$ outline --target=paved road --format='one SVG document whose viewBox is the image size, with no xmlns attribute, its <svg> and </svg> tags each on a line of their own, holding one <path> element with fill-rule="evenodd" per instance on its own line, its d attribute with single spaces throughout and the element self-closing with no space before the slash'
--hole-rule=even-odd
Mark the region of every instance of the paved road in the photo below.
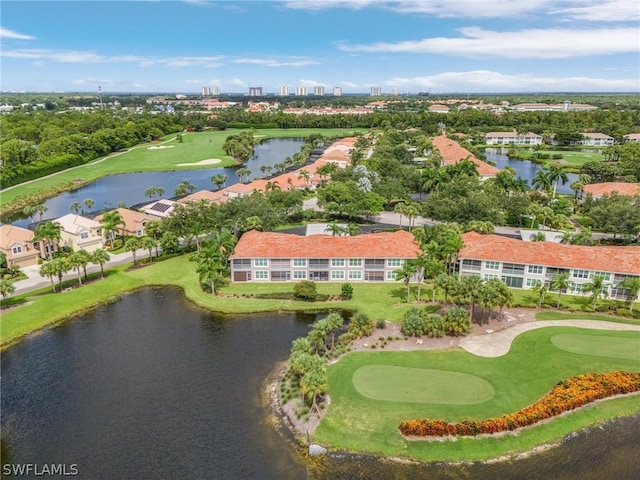
<svg viewBox="0 0 640 480">
<path fill-rule="evenodd" d="M 465 338 L 460 342 L 459 346 L 471 353 L 478 356 L 487 357 L 497 357 L 505 355 L 509 350 L 514 339 L 520 334 L 530 330 L 549 327 L 576 327 L 588 329 L 607 330 L 640 331 L 640 326 L 636 325 L 594 320 L 560 320 L 556 321 L 538 321 L 534 322 L 517 324 L 512 327 L 492 333 Z"/>
</svg>

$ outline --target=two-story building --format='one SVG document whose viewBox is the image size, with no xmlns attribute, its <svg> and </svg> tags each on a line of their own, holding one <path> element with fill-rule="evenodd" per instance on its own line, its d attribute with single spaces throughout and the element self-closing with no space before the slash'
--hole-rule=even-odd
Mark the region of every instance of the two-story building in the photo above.
<svg viewBox="0 0 640 480">
<path fill-rule="evenodd" d="M 533 133 L 520 133 L 513 131 L 509 132 L 490 132 L 485 135 L 485 143 L 488 145 L 541 145 L 543 142 L 543 136 Z"/>
<path fill-rule="evenodd" d="M 103 238 L 101 234 L 101 224 L 94 220 L 75 214 L 69 213 L 53 221 L 61 226 L 60 236 L 61 238 L 60 246 L 69 248 L 73 250 L 78 250 L 83 249 L 90 253 L 103 247 Z"/>
<path fill-rule="evenodd" d="M 570 283 L 569 294 L 583 294 L 584 285 L 591 282 L 595 275 L 604 277 L 604 287 L 609 298 L 625 300 L 629 292 L 618 285 L 628 277 L 640 277 L 640 246 L 584 246 L 542 242 L 528 242 L 496 235 L 482 235 L 475 232 L 467 232 L 462 237 L 465 246 L 458 255 L 461 276 L 477 275 L 486 280 L 497 278 L 514 288 L 532 288 L 538 283 L 550 285 L 552 278 L 557 274 L 566 274 Z"/>
<path fill-rule="evenodd" d="M 395 271 L 401 268 L 406 260 L 418 258 L 419 246 L 410 232 L 398 231 L 391 233 L 375 233 L 352 236 L 339 236 L 321 235 L 305 236 L 252 230 L 244 234 L 240 239 L 230 260 L 232 282 L 279 282 L 309 280 L 316 281 L 349 282 L 385 282 L 396 281 Z"/>
<path fill-rule="evenodd" d="M 41 255 L 42 247 L 42 242 L 35 241 L 33 231 L 19 227 L 5 224 L 0 227 L 0 251 L 5 254 L 8 268 L 18 266 L 23 267 L 37 265 L 38 259 Z"/>
</svg>

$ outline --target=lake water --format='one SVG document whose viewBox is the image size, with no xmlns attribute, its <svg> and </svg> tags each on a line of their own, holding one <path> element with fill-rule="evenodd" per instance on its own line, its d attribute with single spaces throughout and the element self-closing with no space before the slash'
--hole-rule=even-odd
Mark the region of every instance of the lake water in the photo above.
<svg viewBox="0 0 640 480">
<path fill-rule="evenodd" d="M 197 190 L 207 189 L 212 190 L 218 188 L 209 180 L 216 174 L 228 175 L 227 186 L 239 182 L 236 172 L 239 167 L 227 167 L 225 168 L 215 168 L 162 172 L 148 172 L 114 175 L 101 178 L 77 190 L 65 192 L 44 202 L 48 210 L 43 218 L 56 218 L 71 212 L 70 205 L 75 202 L 81 203 L 89 197 L 95 201 L 94 210 L 116 208 L 121 201 L 128 206 L 151 200 L 144 196 L 144 191 L 152 186 L 165 188 L 164 198 L 171 197 L 179 183 L 186 180 L 195 185 Z M 251 180 L 265 175 L 260 171 L 260 166 L 272 166 L 299 152 L 305 140 L 301 138 L 277 138 L 263 141 L 255 147 L 253 157 L 242 166 L 252 171 Z M 6 220 L 15 225 L 25 227 L 31 223 L 31 219 L 20 214 Z"/>
<path fill-rule="evenodd" d="M 542 165 L 526 160 L 510 159 L 506 154 L 509 148 L 485 148 L 484 152 L 487 160 L 495 162 L 496 167 L 500 169 L 509 166 L 515 169 L 518 177 L 527 180 L 530 187 L 537 171 L 541 169 Z M 579 174 L 567 173 L 568 181 L 566 184 L 558 183 L 557 192 L 563 194 L 573 194 L 570 185 L 579 178 Z"/>
<path fill-rule="evenodd" d="M 568 438 L 558 447 L 522 460 L 491 464 L 441 465 L 409 465 L 384 461 L 364 455 L 335 454 L 312 461 L 308 478 L 306 458 L 285 433 L 278 431 L 271 422 L 271 410 L 263 395 L 264 382 L 278 361 L 286 360 L 292 340 L 306 334 L 315 315 L 291 313 L 221 316 L 193 307 L 178 289 L 143 289 L 112 305 L 102 306 L 65 324 L 31 336 L 1 354 L 2 462 L 77 465 L 79 479 L 104 480 L 181 479 L 283 479 L 497 479 L 628 480 L 640 478 L 640 455 L 636 454 L 640 438 L 640 417 L 618 420 Z"/>
</svg>

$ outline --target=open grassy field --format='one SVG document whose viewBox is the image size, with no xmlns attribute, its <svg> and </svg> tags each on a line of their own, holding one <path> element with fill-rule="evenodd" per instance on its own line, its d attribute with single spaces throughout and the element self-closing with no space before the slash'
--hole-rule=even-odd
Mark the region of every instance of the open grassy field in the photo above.
<svg viewBox="0 0 640 480">
<path fill-rule="evenodd" d="M 561 160 L 548 159 L 542 161 L 550 163 L 557 163 L 561 165 L 574 166 L 581 166 L 587 162 L 597 160 L 603 160 L 604 156 L 596 151 L 591 152 L 587 151 L 550 150 L 549 150 L 544 150 L 540 153 L 548 154 L 550 157 L 557 153 L 563 156 Z M 518 156 L 523 159 L 530 159 L 538 153 L 531 149 L 518 149 Z"/>
<path fill-rule="evenodd" d="M 86 182 L 113 174 L 134 172 L 180 170 L 200 168 L 210 168 L 214 165 L 196 163 L 210 159 L 218 159 L 222 161 L 215 166 L 223 166 L 236 165 L 235 161 L 226 155 L 222 147 L 227 137 L 242 131 L 230 129 L 225 131 L 192 132 L 183 134 L 183 143 L 177 143 L 175 134 L 169 135 L 154 144 L 144 144 L 134 147 L 123 153 L 116 154 L 96 160 L 84 165 L 65 170 L 37 180 L 10 187 L 2 191 L 2 204 L 10 203 L 18 196 L 32 194 L 61 184 L 79 179 Z M 289 137 L 305 137 L 313 133 L 321 133 L 327 136 L 346 136 L 352 134 L 352 130 L 336 129 L 267 129 L 258 131 L 256 135 L 258 139 Z"/>
<path fill-rule="evenodd" d="M 512 435 L 492 438 L 459 438 L 454 441 L 407 441 L 397 431 L 400 421 L 421 418 L 436 418 L 452 422 L 467 419 L 483 419 L 513 412 L 535 402 L 561 380 L 583 373 L 619 370 L 640 371 L 640 357 L 623 358 L 611 355 L 609 345 L 640 343 L 640 333 L 587 330 L 565 327 L 553 327 L 527 332 L 516 339 L 507 355 L 496 358 L 480 358 L 460 349 L 404 352 L 364 352 L 350 353 L 328 368 L 330 408 L 312 438 L 320 444 L 357 451 L 367 451 L 394 456 L 406 456 L 427 461 L 485 460 L 511 451 L 526 450 L 543 443 L 554 441 L 575 430 L 600 419 L 637 412 L 640 408 L 637 396 L 608 400 Z M 485 396 L 485 400 L 477 403 L 459 403 L 454 396 L 439 396 L 437 392 L 449 372 L 460 374 L 489 383 L 496 394 L 490 397 L 477 381 L 470 383 L 470 392 Z M 391 388 L 402 389 L 402 381 L 382 375 L 369 375 L 366 369 L 394 368 L 394 375 L 404 368 L 403 381 L 409 384 L 408 389 L 414 383 L 432 392 L 403 396 L 401 392 L 390 393 Z M 587 339 L 591 346 L 598 345 L 599 355 L 569 352 L 554 345 L 552 338 L 559 335 L 580 335 L 567 341 L 575 349 L 582 349 Z M 433 376 L 433 383 L 423 381 L 432 371 L 441 371 L 440 377 Z M 474 394 L 462 392 L 458 397 L 467 400 Z M 370 388 L 378 395 L 366 394 Z M 459 380 L 452 374 L 451 383 Z M 366 375 L 363 379 L 362 368 Z"/>
</svg>

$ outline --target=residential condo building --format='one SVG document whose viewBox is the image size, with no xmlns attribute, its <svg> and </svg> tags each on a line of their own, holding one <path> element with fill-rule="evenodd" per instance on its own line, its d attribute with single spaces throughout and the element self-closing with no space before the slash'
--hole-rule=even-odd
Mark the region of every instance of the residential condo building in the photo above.
<svg viewBox="0 0 640 480">
<path fill-rule="evenodd" d="M 485 135 L 485 143 L 489 145 L 541 145 L 543 142 L 543 136 L 533 133 L 520 133 L 513 131 L 511 132 L 490 132 Z"/>
</svg>

